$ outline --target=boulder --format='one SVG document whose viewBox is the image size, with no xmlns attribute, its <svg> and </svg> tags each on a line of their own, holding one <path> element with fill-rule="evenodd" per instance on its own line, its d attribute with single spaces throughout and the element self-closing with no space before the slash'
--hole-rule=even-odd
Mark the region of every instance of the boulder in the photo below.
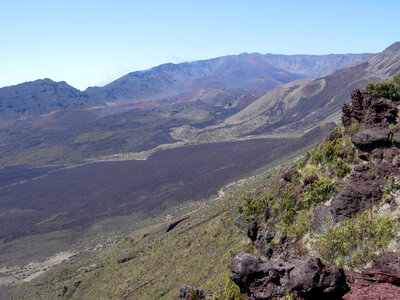
<svg viewBox="0 0 400 300">
<path fill-rule="evenodd" d="M 343 220 L 346 217 L 351 217 L 358 213 L 366 210 L 371 208 L 375 205 L 379 203 L 382 197 L 382 192 L 380 188 L 379 182 L 372 180 L 366 181 L 360 184 L 356 182 L 348 181 L 343 190 L 333 198 L 331 205 L 330 211 L 335 222 Z"/>
<path fill-rule="evenodd" d="M 298 173 L 296 169 L 292 169 L 288 171 L 284 173 L 283 172 L 282 178 L 287 182 L 291 182 L 292 178 L 298 174 Z"/>
<path fill-rule="evenodd" d="M 304 179 L 304 185 L 306 186 L 313 183 L 319 179 L 317 175 L 312 175 Z"/>
<path fill-rule="evenodd" d="M 392 144 L 389 140 L 390 130 L 389 128 L 364 128 L 359 130 L 356 134 L 351 137 L 353 144 L 359 149 L 363 151 L 370 151 L 376 148 L 381 147 L 388 147 Z"/>
<path fill-rule="evenodd" d="M 349 290 L 343 269 L 333 266 L 327 266 L 318 258 L 303 257 L 303 258 L 288 257 L 287 259 L 280 258 L 275 260 L 265 261 L 258 257 L 248 254 L 242 254 L 235 257 L 230 266 L 232 273 L 230 277 L 239 287 L 241 291 L 254 299 L 271 299 L 293 293 L 304 299 L 339 299 Z"/>
</svg>

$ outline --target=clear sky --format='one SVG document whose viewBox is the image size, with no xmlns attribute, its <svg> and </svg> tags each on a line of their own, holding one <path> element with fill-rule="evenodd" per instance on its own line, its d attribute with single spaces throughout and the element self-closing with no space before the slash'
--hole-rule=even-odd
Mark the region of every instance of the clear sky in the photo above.
<svg viewBox="0 0 400 300">
<path fill-rule="evenodd" d="M 88 0 L 0 0 L 0 87 L 47 77 L 57 81 L 65 81 L 77 88 L 84 89 L 89 86 L 103 85 L 131 71 L 146 69 L 167 62 L 181 62 L 249 52 L 284 54 L 313 54 L 379 52 L 394 42 L 400 40 L 400 1 L 372 0 L 348 1 L 306 1 L 287 1 L 183 0 L 179 1 L 171 0 L 158 1 Z"/>
</svg>

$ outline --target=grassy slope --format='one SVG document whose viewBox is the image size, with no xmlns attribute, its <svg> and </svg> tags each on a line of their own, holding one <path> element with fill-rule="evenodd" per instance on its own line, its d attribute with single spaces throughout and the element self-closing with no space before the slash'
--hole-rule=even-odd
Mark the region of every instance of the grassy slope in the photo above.
<svg viewBox="0 0 400 300">
<path fill-rule="evenodd" d="M 56 266 L 30 283 L 29 285 L 38 287 L 16 299 L 50 299 L 57 298 L 64 286 L 68 287 L 65 296 L 76 299 L 175 299 L 179 293 L 179 288 L 184 284 L 193 285 L 203 289 L 217 291 L 224 286 L 229 273 L 228 266 L 235 254 L 252 248 L 250 242 L 234 224 L 242 199 L 249 195 L 254 195 L 262 193 L 273 179 L 280 175 L 284 166 L 266 171 L 245 180 L 229 185 L 223 189 L 224 195 L 218 199 L 204 204 L 204 206 L 189 214 L 190 218 L 182 222 L 170 232 L 166 232 L 168 225 L 179 219 L 143 228 L 120 240 L 112 246 L 78 255 L 67 261 Z M 118 265 L 118 260 L 127 257 L 134 257 L 127 262 Z M 82 281 L 78 287 L 73 286 L 76 281 Z"/>
</svg>

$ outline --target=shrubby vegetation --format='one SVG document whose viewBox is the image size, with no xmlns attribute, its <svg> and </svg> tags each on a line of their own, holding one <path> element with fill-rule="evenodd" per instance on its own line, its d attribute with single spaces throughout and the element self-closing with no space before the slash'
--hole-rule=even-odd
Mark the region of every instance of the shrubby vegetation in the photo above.
<svg viewBox="0 0 400 300">
<path fill-rule="evenodd" d="M 350 219 L 334 224 L 328 222 L 326 231 L 320 234 L 313 232 L 309 225 L 313 209 L 318 205 L 327 201 L 332 198 L 334 194 L 339 192 L 344 183 L 344 179 L 358 162 L 356 149 L 342 127 L 337 127 L 326 140 L 315 149 L 307 152 L 304 159 L 299 161 L 292 171 L 292 176 L 288 182 L 281 180 L 271 187 L 268 196 L 259 199 L 245 198 L 242 204 L 241 212 L 247 215 L 262 216 L 266 208 L 269 214 L 267 223 L 277 229 L 277 237 L 272 243 L 279 244 L 278 240 L 280 235 L 295 235 L 298 243 L 323 259 L 326 263 L 357 268 L 362 268 L 389 245 L 397 233 L 396 222 L 388 216 L 379 215 L 370 209 Z M 390 203 L 393 199 L 394 192 L 400 187 L 393 174 L 386 178 L 386 184 L 383 189 L 385 199 Z M 369 172 L 373 172 L 372 168 Z"/>
<path fill-rule="evenodd" d="M 244 300 L 245 296 L 241 294 L 238 286 L 231 280 L 228 277 L 224 280 L 222 280 L 217 283 L 219 287 L 211 297 L 208 297 L 205 299 L 210 300 Z"/>
<path fill-rule="evenodd" d="M 367 86 L 367 89 L 372 95 L 373 96 L 377 98 L 383 98 L 391 100 L 396 102 L 400 102 L 400 73 L 393 77 L 393 80 L 389 81 L 379 82 L 374 84 L 370 82 Z"/>
<path fill-rule="evenodd" d="M 383 249 L 388 246 L 389 242 L 396 236 L 395 231 L 395 222 L 388 216 L 380 216 L 371 210 L 367 210 L 361 214 L 345 221 L 330 226 L 327 231 L 320 235 L 315 235 L 315 239 L 311 244 L 316 253 L 327 263 L 341 266 L 345 265 L 355 268 L 359 268 L 363 267 L 369 262 Z"/>
</svg>

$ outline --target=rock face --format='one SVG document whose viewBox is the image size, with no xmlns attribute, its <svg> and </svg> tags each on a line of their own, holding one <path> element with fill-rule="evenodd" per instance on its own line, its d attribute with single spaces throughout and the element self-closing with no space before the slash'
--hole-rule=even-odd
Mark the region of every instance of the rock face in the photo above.
<svg viewBox="0 0 400 300">
<path fill-rule="evenodd" d="M 351 127 L 356 121 L 360 128 L 352 137 L 352 141 L 359 150 L 369 151 L 379 147 L 389 147 L 392 143 L 390 136 L 391 130 L 388 125 L 395 124 L 398 111 L 396 103 L 385 99 L 375 98 L 367 91 L 354 90 L 352 94 L 352 101 L 351 105 L 345 104 L 342 109 L 343 113 L 342 119 L 343 125 L 347 128 Z"/>
<path fill-rule="evenodd" d="M 391 174 L 398 175 L 399 169 L 396 157 L 400 154 L 398 146 L 400 143 L 400 133 L 397 128 L 396 124 L 396 120 L 398 112 L 397 104 L 392 101 L 380 98 L 373 97 L 369 91 L 365 90 L 354 90 L 351 96 L 352 100 L 351 105 L 345 104 L 342 109 L 343 113 L 342 120 L 343 124 L 348 132 L 350 133 L 352 142 L 359 150 L 359 157 L 368 162 L 355 167 L 351 174 L 342 191 L 333 200 L 331 206 L 331 212 L 334 221 L 338 221 L 342 220 L 346 217 L 351 217 L 355 214 L 371 208 L 382 200 L 382 188 L 385 184 L 384 179 Z"/>
<path fill-rule="evenodd" d="M 345 279 L 345 275 L 343 269 L 332 266 L 326 266 L 317 258 L 305 258 L 307 259 L 291 258 L 286 259 L 280 258 L 273 261 L 264 261 L 260 258 L 249 254 L 242 254 L 235 257 L 230 266 L 232 273 L 231 278 L 239 287 L 242 293 L 250 295 L 256 299 L 271 299 L 293 293 L 305 299 L 340 299 L 349 289 Z"/>
</svg>

